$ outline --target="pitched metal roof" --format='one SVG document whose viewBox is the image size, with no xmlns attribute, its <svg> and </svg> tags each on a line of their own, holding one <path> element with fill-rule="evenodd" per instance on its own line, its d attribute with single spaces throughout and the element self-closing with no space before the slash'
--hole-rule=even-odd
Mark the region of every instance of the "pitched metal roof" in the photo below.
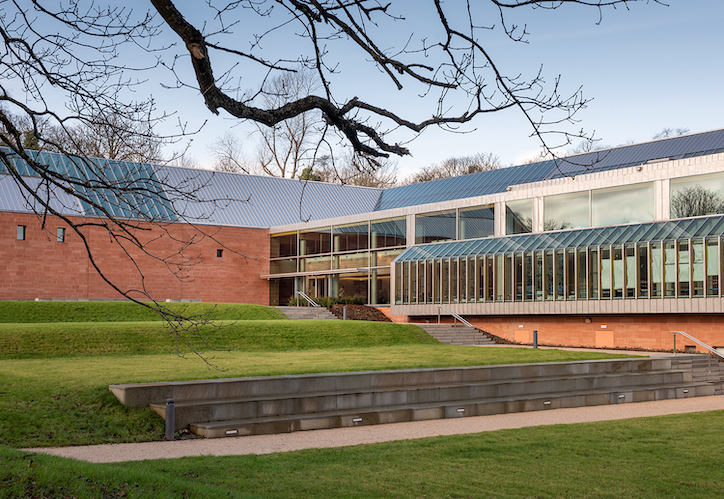
<svg viewBox="0 0 724 499">
<path fill-rule="evenodd" d="M 158 168 L 157 174 L 171 187 L 178 186 L 180 192 L 192 192 L 200 202 L 189 201 L 175 193 L 173 188 L 167 189 L 167 194 L 180 218 L 202 223 L 252 227 L 269 227 L 357 214 L 372 212 L 378 200 L 381 189 L 339 185 L 274 177 L 248 175 L 171 167 Z"/>
<path fill-rule="evenodd" d="M 526 165 L 504 168 L 437 180 L 391 188 L 383 191 L 376 209 L 383 210 L 466 198 L 504 192 L 508 186 L 533 182 L 544 180 L 556 166 L 552 160 Z"/>
<path fill-rule="evenodd" d="M 0 174 L 0 211 L 6 211 L 26 213 L 43 213 L 43 208 L 39 202 L 30 195 L 23 192 L 17 185 L 12 177 Z M 38 177 L 25 177 L 24 180 L 28 187 L 42 199 L 47 200 L 51 209 L 64 216 L 77 216 L 85 214 L 77 199 L 64 191 L 57 189 L 49 196 Z"/>
<path fill-rule="evenodd" d="M 623 146 L 531 164 L 480 172 L 466 175 L 387 189 L 382 193 L 377 209 L 383 210 L 467 198 L 505 192 L 508 186 L 542 181 L 555 178 L 640 165 L 659 160 L 672 160 L 703 155 L 724 152 L 724 129 L 707 132 L 675 137 L 644 143 Z"/>
<path fill-rule="evenodd" d="M 103 209 L 115 217 L 160 220 L 181 220 L 191 222 L 234 226 L 267 227 L 369 212 L 373 211 L 382 190 L 378 189 L 301 181 L 281 178 L 256 176 L 103 159 L 71 157 L 56 153 L 28 151 L 32 158 L 69 179 L 74 189 L 90 199 L 92 203 L 81 202 L 61 189 L 54 189 L 50 197 L 54 208 L 64 215 L 103 215 Z M 37 212 L 25 199 L 7 171 L 7 167 L 0 162 L 0 211 Z M 36 172 L 21 158 L 11 155 L 9 160 L 33 190 L 37 190 L 42 185 Z"/>
<path fill-rule="evenodd" d="M 645 164 L 652 161 L 674 159 L 724 152 L 724 129 L 619 147 L 558 159 L 387 189 L 364 188 L 278 178 L 227 173 L 99 159 L 81 159 L 53 153 L 28 152 L 58 173 L 86 182 L 100 180 L 98 189 L 76 188 L 114 216 L 173 220 L 178 218 L 196 222 L 236 226 L 269 227 L 405 207 L 486 195 L 504 192 L 508 186 L 536 182 L 559 177 Z M 7 211 L 26 211 L 30 208 L 17 191 L 17 185 L 4 179 L 0 184 L 0 209 Z M 76 209 L 73 198 L 54 192 L 59 207 L 87 215 L 103 215 L 99 209 L 87 203 Z M 35 176 L 33 171 L 20 158 L 12 158 L 13 165 L 22 175 Z M 148 193 L 140 197 L 135 189 L 124 195 L 123 186 L 141 187 Z M 0 162 L 0 177 L 7 172 Z M 106 189 L 108 183 L 122 189 Z M 199 198 L 202 202 L 193 202 L 193 197 Z"/>
<path fill-rule="evenodd" d="M 650 162 L 679 159 L 717 153 L 724 152 L 724 130 L 713 130 L 715 131 L 673 137 L 649 142 L 616 147 L 567 157 L 559 160 L 557 166 L 551 173 L 548 178 L 552 178 L 640 165 Z"/>
</svg>

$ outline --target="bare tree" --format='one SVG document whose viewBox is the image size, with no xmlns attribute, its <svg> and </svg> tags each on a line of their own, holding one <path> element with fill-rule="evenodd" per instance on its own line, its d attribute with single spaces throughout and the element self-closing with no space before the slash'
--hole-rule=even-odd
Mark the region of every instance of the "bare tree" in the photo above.
<svg viewBox="0 0 724 499">
<path fill-rule="evenodd" d="M 567 154 L 572 155 L 587 153 L 605 149 L 610 148 L 610 146 L 608 145 L 601 144 L 599 140 L 595 139 L 587 139 L 579 142 L 578 145 L 573 148 L 568 149 Z"/>
<path fill-rule="evenodd" d="M 498 156 L 491 153 L 479 153 L 475 155 L 464 157 L 450 158 L 438 164 L 433 164 L 422 168 L 406 179 L 405 183 L 410 184 L 469 174 L 484 171 L 497 169 L 503 167 Z"/>
<path fill-rule="evenodd" d="M 201 185 L 192 178 L 182 188 L 141 164 L 123 170 L 107 168 L 90 156 L 141 159 L 155 158 L 159 148 L 152 127 L 166 116 L 155 114 L 153 98 L 136 100 L 139 80 L 128 75 L 157 66 L 156 55 L 148 44 L 158 33 L 158 24 L 148 15 L 135 16 L 122 7 L 104 6 L 76 0 L 63 3 L 35 1 L 4 1 L 0 10 L 0 34 L 3 51 L 0 63 L 0 174 L 10 177 L 27 203 L 35 212 L 43 229 L 56 220 L 62 221 L 84 246 L 91 266 L 106 283 L 120 295 L 159 312 L 179 341 L 195 352 L 188 335 L 201 335 L 201 327 L 210 322 L 208 317 L 184 317 L 156 302 L 147 287 L 142 261 L 158 263 L 180 279 L 187 278 L 187 269 L 200 261 L 192 246 L 203 238 L 215 237 L 213 229 L 200 229 L 189 235 L 170 230 L 169 222 L 184 218 L 183 213 L 168 208 L 177 202 L 192 202 Z M 93 240 L 100 232 L 110 239 L 137 272 L 137 283 L 128 286 L 111 278 L 114 268 L 103 266 L 94 250 Z M 127 50 L 150 55 L 150 65 L 131 66 L 132 56 L 119 65 L 119 54 Z M 72 160 L 60 166 L 34 150 L 58 151 Z M 155 252 L 153 242 L 161 238 L 173 241 L 160 253 Z M 146 207 L 156 204 L 162 210 L 150 210 Z M 193 226 L 196 220 L 185 220 Z"/>
<path fill-rule="evenodd" d="M 162 147 L 165 141 L 154 132 L 152 110 L 146 108 L 143 115 L 135 116 L 116 114 L 99 114 L 72 126 L 51 126 L 43 135 L 46 149 L 81 156 L 139 162 L 163 162 Z"/>
<path fill-rule="evenodd" d="M 353 153 L 342 154 L 342 158 L 335 161 L 330 157 L 325 156 L 318 161 L 314 169 L 321 181 L 332 183 L 365 187 L 384 188 L 392 187 L 397 184 L 397 173 L 398 165 L 393 161 L 386 159 L 376 160 L 372 162 Z"/>
<path fill-rule="evenodd" d="M 682 218 L 724 213 L 724 197 L 718 192 L 709 190 L 699 185 L 685 188 L 673 194 L 671 198 L 671 218 Z"/>
<path fill-rule="evenodd" d="M 243 173 L 250 174 L 261 173 L 260 169 L 257 164 L 250 161 L 246 158 L 246 153 L 237 135 L 227 132 L 209 147 L 214 157 L 214 170 L 219 171 L 235 173 Z"/>
<path fill-rule="evenodd" d="M 659 132 L 655 134 L 652 138 L 652 140 L 656 140 L 678 136 L 685 135 L 690 131 L 689 128 L 678 128 L 674 129 L 666 127 Z"/>
<path fill-rule="evenodd" d="M 257 148 L 257 163 L 265 175 L 293 178 L 297 178 L 303 169 L 313 163 L 319 143 L 318 139 L 322 125 L 321 114 L 316 110 L 310 110 L 285 119 L 270 126 L 255 121 L 256 133 L 260 139 Z M 285 72 L 271 79 L 263 85 L 260 92 L 264 106 L 268 108 L 278 108 L 302 97 L 312 94 L 317 88 L 313 73 L 303 69 L 296 72 Z"/>
<path fill-rule="evenodd" d="M 281 132 L 289 121 L 315 113 L 324 121 L 314 148 L 303 145 L 289 153 L 291 158 L 309 157 L 313 166 L 320 146 L 342 140 L 360 156 L 373 161 L 410 152 L 402 143 L 432 125 L 455 130 L 485 115 L 516 109 L 548 150 L 550 133 L 560 133 L 564 145 L 583 134 L 567 130 L 586 101 L 579 89 L 565 94 L 559 77 L 547 81 L 541 68 L 505 74 L 485 46 L 500 37 L 527 43 L 529 36 L 517 13 L 534 16 L 537 8 L 553 9 L 584 5 L 600 13 L 607 7 L 625 6 L 637 0 L 487 0 L 463 4 L 438 0 L 416 2 L 413 7 L 428 21 L 419 26 L 404 17 L 412 3 L 375 0 L 243 0 L 224 2 L 189 2 L 181 11 L 173 0 L 151 0 L 149 11 L 127 9 L 122 4 L 88 0 L 4 0 L 0 12 L 0 34 L 3 51 L 0 63 L 0 124 L 6 132 L 0 136 L 0 163 L 44 221 L 47 216 L 61 217 L 85 243 L 92 264 L 109 285 L 125 296 L 133 296 L 107 278 L 95 262 L 86 234 L 91 228 L 103 230 L 115 241 L 155 259 L 138 233 L 146 233 L 150 224 L 163 229 L 162 221 L 138 208 L 138 199 L 155 199 L 165 191 L 188 202 L 196 192 L 192 180 L 181 189 L 162 178 L 114 178 L 83 156 L 83 175 L 59 171 L 25 148 L 24 137 L 34 137 L 27 145 L 54 148 L 62 153 L 85 154 L 77 139 L 72 146 L 42 134 L 48 122 L 70 138 L 74 127 L 103 123 L 114 127 L 113 116 L 134 121 L 133 134 L 142 136 L 167 114 L 157 112 L 143 84 L 158 70 L 170 71 L 176 87 L 193 88 L 210 111 Z M 381 74 L 392 88 L 423 97 L 418 108 L 408 115 L 395 105 L 385 105 L 366 98 L 369 82 Z M 99 217 L 80 223 L 55 208 L 60 192 L 76 198 Z M 274 86 L 287 75 L 310 70 L 320 88 L 297 91 L 290 85 Z M 343 96 L 336 86 L 339 71 L 358 71 L 353 91 Z M 122 219 L 94 194 L 107 192 L 128 210 Z M 11 116 L 18 116 L 29 126 L 19 130 Z M 15 166 L 18 158 L 32 171 L 23 173 Z M 173 322 L 176 317 L 156 303 L 155 307 Z M 28 180 L 27 173 L 38 178 L 43 190 Z M 266 165 L 289 163 L 273 158 Z M 411 137 L 396 139 L 403 130 Z M 284 167 L 284 176 L 296 175 Z M 140 295 L 151 298 L 144 288 Z M 193 244 L 193 238 L 180 244 Z"/>
<path fill-rule="evenodd" d="M 601 12 L 603 8 L 629 4 L 631 0 L 561 0 L 554 2 L 539 0 L 492 0 L 466 3 L 466 15 L 461 15 L 460 5 L 436 0 L 417 4 L 415 8 L 426 12 L 435 29 L 408 25 L 404 17 L 407 4 L 373 0 L 325 1 L 281 0 L 277 2 L 242 0 L 215 9 L 210 3 L 213 17 L 199 20 L 195 12 L 193 23 L 171 0 L 150 0 L 164 21 L 182 40 L 194 70 L 195 84 L 179 78 L 179 84 L 198 87 L 207 106 L 214 114 L 223 110 L 237 118 L 272 128 L 289 119 L 315 110 L 350 143 L 356 152 L 375 158 L 409 154 L 408 148 L 385 139 L 392 128 L 404 128 L 416 134 L 432 125 L 454 127 L 470 122 L 483 114 L 517 108 L 546 147 L 544 135 L 554 131 L 562 133 L 566 143 L 581 134 L 557 129 L 559 125 L 572 122 L 574 115 L 587 103 L 579 91 L 562 96 L 559 77 L 548 83 L 539 69 L 529 78 L 504 74 L 485 46 L 483 40 L 498 33 L 516 42 L 528 41 L 527 30 L 509 18 L 513 11 L 538 8 L 555 9 L 574 4 L 592 7 Z M 423 119 L 414 121 L 390 109 L 356 97 L 337 100 L 333 95 L 332 80 L 340 64 L 351 59 L 371 63 L 400 91 L 407 83 L 429 95 L 438 93 L 436 109 Z M 239 94 L 230 67 L 216 66 L 211 59 L 217 56 L 238 56 L 239 72 L 254 66 L 269 73 L 283 73 L 309 66 L 317 75 L 322 95 L 310 94 L 266 103 L 255 91 Z M 262 47 L 287 31 L 300 39 L 287 52 L 294 56 L 264 55 Z M 390 45 L 384 37 L 394 34 L 400 45 Z M 247 27 L 257 25 L 257 29 L 233 31 L 242 24 Z M 498 25 L 489 24 L 490 15 L 498 16 Z M 208 27 L 211 20 L 215 21 L 216 31 Z M 265 95 L 263 81 L 259 91 Z M 239 40 L 247 35 L 248 43 Z M 387 128 L 377 122 L 389 123 Z"/>
</svg>

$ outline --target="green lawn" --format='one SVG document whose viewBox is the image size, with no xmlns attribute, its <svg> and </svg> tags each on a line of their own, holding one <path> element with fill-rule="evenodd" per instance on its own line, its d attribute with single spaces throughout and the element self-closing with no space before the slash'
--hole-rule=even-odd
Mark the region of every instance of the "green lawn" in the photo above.
<svg viewBox="0 0 724 499">
<path fill-rule="evenodd" d="M 108 384 L 175 380 L 353 370 L 388 369 L 577 360 L 610 357 L 592 352 L 500 348 L 460 347 L 436 344 L 409 344 L 403 345 L 336 348 L 290 351 L 218 352 L 210 361 L 227 370 L 223 371 L 212 369 L 193 355 L 183 358 L 170 353 L 151 355 L 93 355 L 69 357 L 0 360 L 0 443 L 15 446 L 47 446 L 160 440 L 163 436 L 163 421 L 147 408 L 131 409 L 121 406 L 108 390 Z"/>
<path fill-rule="evenodd" d="M 205 498 L 306 498 L 315 497 L 356 498 L 408 497 L 417 498 L 646 498 L 719 498 L 724 496 L 724 472 L 720 439 L 724 411 L 599 423 L 538 427 L 465 435 L 256 456 L 190 458 L 110 464 L 91 464 L 43 455 L 30 455 L 0 446 L 0 497 L 117 497 L 156 498 L 196 497 Z"/>
<path fill-rule="evenodd" d="M 195 349 L 209 352 L 209 347 L 247 351 L 288 351 L 350 347 L 388 346 L 408 344 L 430 344 L 438 342 L 415 326 L 390 323 L 354 321 L 308 321 L 244 320 L 235 322 L 217 321 L 212 325 L 202 327 L 199 332 L 184 332 L 184 336 Z M 86 322 L 64 323 L 0 323 L 0 359 L 19 358 L 45 358 L 61 356 L 90 355 L 146 354 L 175 353 L 177 345 L 176 336 L 162 321 L 150 322 Z M 181 350 L 185 352 L 189 349 L 182 345 Z"/>
<path fill-rule="evenodd" d="M 34 321 L 7 321 L 19 313 L 1 301 L 4 324 L 0 324 L 0 497 L 258 497 L 262 498 L 334 497 L 721 497 L 724 491 L 720 438 L 724 415 L 720 412 L 606 423 L 538 428 L 261 456 L 196 458 L 96 465 L 48 456 L 25 454 L 12 448 L 116 442 L 156 441 L 163 439 L 163 421 L 147 408 L 132 409 L 121 406 L 108 390 L 108 384 L 294 373 L 562 361 L 617 357 L 600 353 L 504 348 L 457 347 L 439 344 L 416 326 L 385 323 L 259 320 L 260 310 L 241 317 L 218 316 L 218 326 L 203 331 L 211 344 L 234 349 L 215 352 L 206 347 L 204 357 L 224 370 L 213 369 L 185 348 L 186 359 L 175 354 L 177 344 L 159 321 L 142 318 L 130 309 L 118 312 L 116 303 L 75 303 L 40 312 L 32 310 Z M 69 314 L 76 309 L 76 322 L 53 323 L 54 314 Z M 93 305 L 81 313 L 73 305 Z M 102 305 L 120 315 L 104 314 Z"/>
<path fill-rule="evenodd" d="M 22 301 L 0 301 L 0 323 L 114 322 L 135 322 L 162 321 L 161 316 L 153 310 L 131 302 L 44 302 Z M 207 316 L 214 320 L 286 320 L 285 316 L 275 308 L 253 305 L 239 304 L 187 303 L 161 303 L 160 305 L 175 313 L 188 317 Z"/>
</svg>

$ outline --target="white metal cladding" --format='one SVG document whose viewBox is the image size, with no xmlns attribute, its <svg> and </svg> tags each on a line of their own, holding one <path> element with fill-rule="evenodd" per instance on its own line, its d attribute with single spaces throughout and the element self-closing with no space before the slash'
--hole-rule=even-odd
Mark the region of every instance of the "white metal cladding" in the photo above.
<svg viewBox="0 0 724 499">
<path fill-rule="evenodd" d="M 43 213 L 43 208 L 36 202 L 32 203 L 29 194 L 27 199 L 20 190 L 11 176 L 0 174 L 0 211 L 15 212 L 38 213 Z M 68 194 L 64 191 L 58 188 L 54 189 L 52 194 L 48 197 L 44 189 L 41 185 L 41 179 L 36 177 L 23 177 L 23 179 L 32 190 L 38 193 L 41 198 L 48 199 L 51 209 L 65 216 L 81 216 L 85 214 L 81 208 L 76 198 Z"/>
<path fill-rule="evenodd" d="M 167 183 L 176 188 L 165 190 L 180 218 L 190 222 L 249 227 L 269 227 L 372 212 L 379 198 L 382 189 L 339 185 L 274 177 L 269 177 L 168 167 L 157 169 L 157 174 L 163 183 Z M 173 193 L 173 189 L 189 195 Z"/>
</svg>

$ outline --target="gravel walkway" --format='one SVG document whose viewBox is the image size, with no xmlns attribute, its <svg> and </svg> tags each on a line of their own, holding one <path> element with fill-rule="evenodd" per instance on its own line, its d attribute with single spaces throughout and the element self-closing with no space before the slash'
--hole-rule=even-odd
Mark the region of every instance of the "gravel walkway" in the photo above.
<svg viewBox="0 0 724 499">
<path fill-rule="evenodd" d="M 173 458 L 192 456 L 217 456 L 276 453 L 305 449 L 338 447 L 446 435 L 465 434 L 542 425 L 566 424 L 624 419 L 716 410 L 724 410 L 724 396 L 702 397 L 627 404 L 549 410 L 545 411 L 392 424 L 326 430 L 306 431 L 282 434 L 212 439 L 195 439 L 166 442 L 131 443 L 70 447 L 23 449 L 30 451 L 97 463 L 103 463 Z"/>
</svg>

